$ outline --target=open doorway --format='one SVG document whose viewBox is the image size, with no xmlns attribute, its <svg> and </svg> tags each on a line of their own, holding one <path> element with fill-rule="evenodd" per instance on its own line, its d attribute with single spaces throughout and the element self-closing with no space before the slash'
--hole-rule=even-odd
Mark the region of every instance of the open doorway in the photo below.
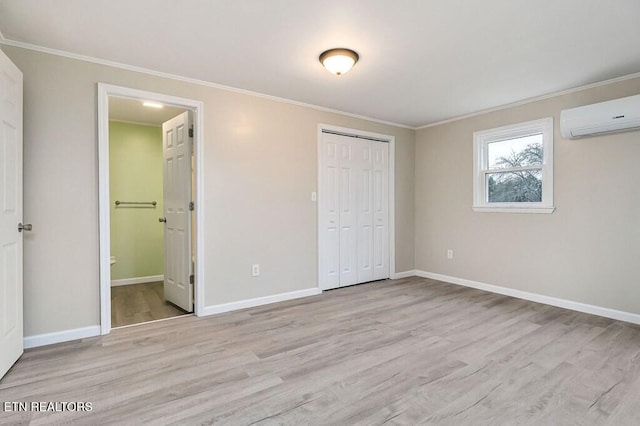
<svg viewBox="0 0 640 426">
<path fill-rule="evenodd" d="M 197 152 L 203 140 L 199 131 L 202 107 L 200 102 L 114 86 L 99 84 L 100 248 L 101 329 L 104 335 L 114 328 L 197 313 L 201 307 L 201 283 L 197 278 L 200 229 L 198 225 L 201 211 L 198 207 L 199 180 Z"/>
<path fill-rule="evenodd" d="M 167 149 L 174 148 L 174 128 L 186 126 L 188 132 L 190 111 L 153 102 L 146 102 L 116 97 L 109 97 L 109 159 L 111 270 L 111 327 L 119 327 L 189 314 L 193 309 L 189 294 L 176 294 L 182 289 L 177 287 L 175 276 L 164 273 L 167 267 L 171 268 L 175 263 L 174 258 L 183 248 L 175 250 L 173 245 L 165 244 L 165 238 L 174 238 L 167 226 L 166 216 L 170 206 L 165 206 L 165 193 L 171 193 L 172 186 L 179 186 L 188 191 L 187 187 L 194 187 L 193 182 L 188 186 L 183 182 L 176 183 L 166 180 L 176 179 L 173 171 L 166 171 L 165 159 L 172 163 L 173 158 L 167 158 Z M 189 226 L 192 218 L 187 218 L 181 228 L 196 228 Z M 195 198 L 192 193 L 183 204 L 187 205 Z M 193 163 L 189 157 L 188 163 L 190 170 Z M 190 276 L 194 266 L 188 265 Z M 193 180 L 193 174 L 189 173 L 189 179 Z"/>
</svg>

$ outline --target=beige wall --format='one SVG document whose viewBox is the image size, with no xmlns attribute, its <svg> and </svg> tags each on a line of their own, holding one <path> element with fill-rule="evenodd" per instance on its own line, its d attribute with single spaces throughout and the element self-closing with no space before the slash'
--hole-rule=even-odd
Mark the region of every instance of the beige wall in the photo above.
<svg viewBox="0 0 640 426">
<path fill-rule="evenodd" d="M 34 232 L 25 238 L 25 335 L 29 336 L 90 326 L 99 324 L 97 124 L 97 83 L 102 82 L 199 100 L 204 103 L 205 142 L 204 153 L 204 255 L 206 268 L 205 301 L 206 306 L 316 287 L 317 280 L 316 204 L 310 201 L 310 193 L 316 190 L 317 157 L 316 150 L 318 122 L 393 135 L 396 139 L 396 268 L 398 272 L 414 269 L 414 131 L 256 97 L 12 47 L 2 46 L 3 50 L 24 73 L 24 159 L 25 167 L 24 208 L 25 220 L 34 225 Z M 252 278 L 250 273 L 252 263 L 261 263 L 261 277 Z"/>
<path fill-rule="evenodd" d="M 634 313 L 640 313 L 640 292 L 638 273 L 640 253 L 640 131 L 576 140 L 562 139 L 559 129 L 559 116 L 562 109 L 633 95 L 640 93 L 640 78 L 548 99 L 417 131 L 416 138 L 416 269 Z M 549 116 L 554 116 L 554 134 L 555 212 L 549 215 L 539 214 L 477 213 L 472 211 L 472 133 L 476 131 Z M 449 247 L 456 252 L 453 260 L 446 260 L 446 251 Z"/>
<path fill-rule="evenodd" d="M 422 270 L 640 314 L 640 292 L 637 288 L 637 263 L 640 258 L 640 166 L 640 131 L 580 140 L 563 140 L 559 133 L 559 114 L 562 109 L 640 93 L 640 78 L 561 96 L 417 131 L 395 127 L 237 93 L 11 47 L 1 47 L 23 71 L 25 83 L 24 220 L 34 224 L 34 232 L 25 236 L 25 335 L 30 336 L 99 324 L 97 154 L 97 81 L 199 100 L 204 103 L 205 261 L 206 265 L 205 302 L 207 306 L 316 287 L 317 277 L 316 204 L 310 201 L 310 192 L 316 190 L 317 159 L 316 144 L 318 122 L 396 136 L 396 271 Z M 480 213 L 472 212 L 472 135 L 474 131 L 549 116 L 555 116 L 555 212 L 551 215 Z M 261 264 L 261 277 L 250 278 L 251 263 Z M 447 248 L 455 249 L 455 259 L 446 260 Z"/>
</svg>

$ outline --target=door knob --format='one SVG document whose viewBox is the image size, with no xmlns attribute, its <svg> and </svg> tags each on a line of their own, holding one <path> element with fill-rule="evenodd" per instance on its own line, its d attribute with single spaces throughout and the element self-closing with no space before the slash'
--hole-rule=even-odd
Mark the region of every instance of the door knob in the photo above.
<svg viewBox="0 0 640 426">
<path fill-rule="evenodd" d="M 162 217 L 158 219 L 160 223 L 166 223 L 167 221 L 166 217 Z"/>
<path fill-rule="evenodd" d="M 25 231 L 32 231 L 32 224 L 25 224 L 19 223 L 18 226 L 18 231 L 21 232 L 24 230 Z"/>
</svg>

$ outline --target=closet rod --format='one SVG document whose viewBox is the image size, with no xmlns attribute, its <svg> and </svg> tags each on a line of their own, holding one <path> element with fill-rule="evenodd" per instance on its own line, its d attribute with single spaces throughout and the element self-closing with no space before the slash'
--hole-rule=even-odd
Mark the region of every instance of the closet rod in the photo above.
<svg viewBox="0 0 640 426">
<path fill-rule="evenodd" d="M 158 203 L 155 201 L 145 201 L 141 202 L 125 201 L 118 201 L 118 200 L 114 202 L 116 206 L 125 205 L 151 205 L 155 207 Z"/>
</svg>

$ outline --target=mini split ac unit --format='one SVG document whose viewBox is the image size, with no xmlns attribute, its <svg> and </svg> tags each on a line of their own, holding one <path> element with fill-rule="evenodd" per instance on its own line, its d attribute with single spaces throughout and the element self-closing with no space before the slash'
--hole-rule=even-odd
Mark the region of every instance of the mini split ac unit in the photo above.
<svg viewBox="0 0 640 426">
<path fill-rule="evenodd" d="M 635 130 L 640 129 L 640 95 L 636 95 L 623 98 L 565 110 L 561 111 L 560 124 L 562 136 L 566 138 L 576 138 L 607 133 Z"/>
</svg>

